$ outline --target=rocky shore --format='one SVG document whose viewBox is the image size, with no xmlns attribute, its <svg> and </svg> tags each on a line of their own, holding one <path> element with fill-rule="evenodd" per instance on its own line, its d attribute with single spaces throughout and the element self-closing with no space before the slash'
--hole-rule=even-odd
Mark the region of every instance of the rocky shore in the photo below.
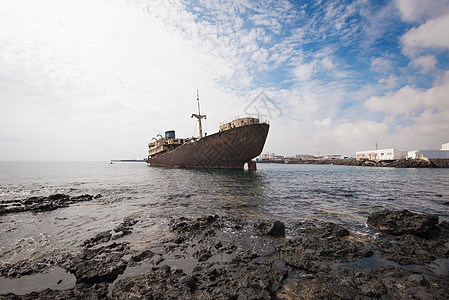
<svg viewBox="0 0 449 300">
<path fill-rule="evenodd" d="M 95 196 L 87 194 L 72 197 L 68 195 L 64 194 L 54 194 L 47 197 L 32 197 L 22 200 L 2 200 L 0 203 L 0 216 L 12 213 L 17 213 L 29 211 L 34 212 L 42 212 L 55 210 L 61 208 L 68 207 L 69 205 L 81 202 L 89 201 L 103 197 L 99 193 Z"/>
<path fill-rule="evenodd" d="M 14 280 L 38 274 L 47 274 L 51 269 L 60 268 L 75 279 L 73 285 L 64 289 L 56 287 L 64 280 L 59 278 L 54 288 L 35 291 L 24 295 L 9 293 L 0 295 L 0 299 L 186 299 L 370 299 L 446 299 L 449 294 L 449 222 L 440 222 L 437 215 L 412 213 L 406 210 L 398 211 L 383 210 L 370 215 L 367 221 L 371 234 L 358 234 L 339 224 L 314 220 L 300 220 L 287 226 L 278 220 L 249 220 L 235 217 L 210 215 L 198 218 L 179 217 L 168 220 L 169 233 L 164 239 L 150 243 L 143 249 L 135 250 L 121 238 L 131 234 L 135 225 L 142 220 L 138 218 L 125 218 L 121 224 L 81 242 L 79 251 L 64 252 L 38 260 L 2 264 L 0 268 L 0 278 Z"/>
<path fill-rule="evenodd" d="M 386 160 L 375 161 L 369 160 L 359 160 L 352 158 L 348 159 L 335 159 L 313 160 L 287 160 L 287 162 L 281 161 L 262 161 L 257 163 L 277 163 L 300 164 L 307 164 L 330 165 L 338 165 L 359 166 L 382 167 L 409 168 L 449 168 L 449 159 L 432 159 L 428 160 L 416 159 L 408 159 Z"/>
</svg>

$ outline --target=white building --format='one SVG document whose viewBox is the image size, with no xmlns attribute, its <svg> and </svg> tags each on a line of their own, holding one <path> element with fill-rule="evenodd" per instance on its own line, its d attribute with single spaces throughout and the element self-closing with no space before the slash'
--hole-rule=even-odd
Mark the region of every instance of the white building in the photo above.
<svg viewBox="0 0 449 300">
<path fill-rule="evenodd" d="M 273 160 L 275 159 L 275 155 L 274 153 L 270 153 L 266 152 L 268 153 L 264 153 L 259 156 L 259 157 L 261 161 L 264 160 Z"/>
<path fill-rule="evenodd" d="M 333 154 L 331 155 L 327 155 L 323 158 L 326 159 L 341 159 L 341 155 L 337 154 Z"/>
<path fill-rule="evenodd" d="M 449 159 L 449 143 L 448 143 L 441 145 L 441 150 L 416 150 L 408 151 L 407 158 L 410 159 Z"/>
<path fill-rule="evenodd" d="M 366 151 L 362 151 L 356 152 L 356 159 L 383 160 L 393 160 L 397 159 L 406 158 L 407 156 L 407 151 L 402 151 L 392 148 L 390 149 L 372 150 Z"/>
</svg>

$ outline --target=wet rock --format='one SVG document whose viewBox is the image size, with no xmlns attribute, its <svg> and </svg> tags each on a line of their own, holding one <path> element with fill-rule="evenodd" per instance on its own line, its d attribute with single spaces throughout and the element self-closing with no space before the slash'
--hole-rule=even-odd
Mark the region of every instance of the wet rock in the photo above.
<svg viewBox="0 0 449 300">
<path fill-rule="evenodd" d="M 449 223 L 448 221 L 444 221 L 439 224 L 439 228 L 444 231 L 449 231 Z"/>
<path fill-rule="evenodd" d="M 115 232 L 118 232 L 130 229 L 134 225 L 140 220 L 136 219 L 135 219 L 128 217 L 126 218 L 125 218 L 123 222 L 115 228 L 114 229 Z"/>
<path fill-rule="evenodd" d="M 55 261 L 51 259 L 40 259 L 36 260 L 26 260 L 14 263 L 2 263 L 0 266 L 0 276 L 11 278 L 17 278 L 23 276 L 41 272 L 47 269 L 55 264 Z"/>
<path fill-rule="evenodd" d="M 196 288 L 196 286 L 195 279 L 193 277 L 189 276 L 185 276 L 180 278 L 180 283 L 188 287 L 192 293 Z"/>
<path fill-rule="evenodd" d="M 205 261 L 209 259 L 212 255 L 211 251 L 208 249 L 203 249 L 196 251 L 193 256 L 199 260 L 197 261 Z"/>
<path fill-rule="evenodd" d="M 260 234 L 267 235 L 275 237 L 284 237 L 285 235 L 285 226 L 282 222 L 278 221 L 261 221 L 263 222 L 256 223 L 254 226 L 255 228 Z"/>
<path fill-rule="evenodd" d="M 447 286 L 442 288 L 441 283 L 449 278 L 446 276 L 440 276 L 425 278 L 421 273 L 390 266 L 386 266 L 371 270 L 359 270 L 344 268 L 332 269 L 317 273 L 315 278 L 311 280 L 305 280 L 301 278 L 293 278 L 287 279 L 282 289 L 278 292 L 277 297 L 280 299 L 285 299 L 298 298 L 299 294 L 301 299 L 372 299 L 376 298 L 387 299 L 441 299 L 445 298 L 444 294 L 449 289 Z M 295 294 L 297 297 L 290 297 Z"/>
<path fill-rule="evenodd" d="M 333 236 L 336 237 L 345 237 L 350 235 L 349 231 L 341 225 L 330 222 L 324 222 L 316 220 L 309 220 L 307 221 L 299 222 L 294 225 L 293 231 L 301 236 L 302 235 L 307 235 L 324 238 Z"/>
<path fill-rule="evenodd" d="M 195 298 L 207 298 L 208 295 L 218 299 L 267 299 L 274 298 L 276 291 L 281 288 L 283 280 L 287 277 L 288 271 L 273 266 L 271 261 L 261 262 L 254 262 L 245 260 L 231 263 L 224 268 L 216 268 L 211 264 L 207 264 L 197 267 L 193 272 L 192 276 L 195 280 L 197 284 L 196 291 L 194 295 Z"/>
<path fill-rule="evenodd" d="M 185 218 L 181 218 L 177 220 L 173 220 L 170 225 L 170 230 L 178 233 L 182 233 L 186 234 L 190 236 L 205 232 L 211 228 L 213 223 L 220 219 L 215 215 L 211 215 L 206 217 L 201 217 L 193 220 Z"/>
<path fill-rule="evenodd" d="M 132 233 L 132 227 L 139 221 L 138 219 L 134 219 L 130 217 L 128 217 L 124 219 L 124 220 L 121 224 L 114 228 L 114 232 L 119 233 L 115 235 L 114 234 L 113 239 L 117 239 L 124 236 L 129 234 Z"/>
<path fill-rule="evenodd" d="M 59 194 L 54 194 L 47 197 L 31 197 L 17 202 L 17 200 L 1 206 L 0 215 L 23 212 L 27 211 L 38 212 L 43 212 L 55 210 L 59 208 L 63 208 L 75 203 L 85 201 L 89 201 L 93 199 L 93 196 L 88 194 L 77 196 L 71 197 L 65 194 L 61 194 L 57 193 Z"/>
<path fill-rule="evenodd" d="M 117 299 L 192 299 L 192 286 L 196 285 L 193 279 L 185 279 L 186 275 L 180 269 L 173 269 L 168 266 L 163 266 L 159 268 L 155 268 L 150 272 L 137 276 L 121 279 L 116 283 L 112 292 L 112 298 Z"/>
<path fill-rule="evenodd" d="M 71 198 L 72 203 L 73 202 L 84 201 L 90 201 L 94 198 L 93 196 L 88 194 L 84 194 L 84 195 L 75 196 Z"/>
<path fill-rule="evenodd" d="M 113 281 L 128 267 L 140 265 L 140 275 L 124 277 L 117 280 L 112 291 L 112 299 L 331 299 L 408 299 L 412 298 L 431 299 L 445 299 L 449 293 L 449 275 L 436 275 L 432 266 L 418 266 L 438 258 L 449 258 L 449 222 L 443 222 L 435 227 L 425 238 L 411 234 L 395 235 L 384 233 L 372 240 L 362 242 L 341 225 L 313 220 L 298 222 L 288 228 L 293 234 L 289 239 L 275 239 L 265 234 L 254 236 L 252 223 L 243 219 L 232 217 L 207 216 L 199 218 L 179 218 L 170 222 L 170 232 L 167 237 L 149 245 L 142 251 L 130 250 L 127 243 L 104 245 L 114 239 L 109 236 L 113 231 L 118 233 L 130 230 L 137 221 L 128 217 L 112 231 L 105 231 L 88 240 L 78 254 L 66 254 L 57 259 L 58 264 L 75 275 L 77 282 L 75 288 L 63 291 L 47 290 L 22 296 L 2 295 L 0 299 L 105 299 L 107 294 L 107 284 Z M 39 268 L 23 261 L 23 264 L 0 265 L 0 274 L 18 276 L 32 272 L 41 272 Z M 390 265 L 393 261 L 402 264 L 415 264 L 412 270 Z M 165 259 L 170 266 L 160 266 Z M 257 224 L 270 224 L 268 220 Z M 379 256 L 386 258 L 380 261 Z M 364 259 L 373 255 L 372 259 Z"/>
<path fill-rule="evenodd" d="M 374 242 L 380 252 L 381 256 L 402 265 L 408 265 L 415 264 L 422 265 L 426 263 L 430 263 L 438 258 L 449 258 L 449 227 L 445 221 L 438 226 L 438 217 L 435 215 L 412 213 L 406 210 L 400 211 L 393 211 L 385 210 L 380 212 L 372 214 L 368 219 L 367 223 L 383 232 Z"/>
<path fill-rule="evenodd" d="M 311 272 L 315 272 L 321 262 L 331 262 L 335 261 L 348 262 L 352 262 L 362 258 L 372 256 L 374 253 L 370 250 L 368 246 L 360 242 L 347 238 L 349 235 L 349 231 L 340 225 L 332 223 L 313 220 L 313 221 L 298 222 L 294 231 L 297 235 L 296 239 L 287 241 L 276 249 L 279 253 L 280 257 L 290 266 L 294 268 Z"/>
<path fill-rule="evenodd" d="M 103 231 L 105 232 L 101 232 L 94 237 L 91 238 L 84 241 L 83 244 L 85 247 L 89 248 L 99 244 L 102 243 L 108 242 L 111 238 L 112 234 L 111 235 L 110 231 Z"/>
<path fill-rule="evenodd" d="M 46 289 L 40 292 L 33 292 L 29 294 L 23 295 L 13 295 L 15 294 L 0 295 L 0 300 L 24 300 L 47 299 L 56 299 L 60 300 L 65 299 L 107 299 L 108 289 L 108 284 L 104 283 L 97 284 L 91 285 L 83 283 L 78 283 L 75 287 L 70 289 L 64 290 L 56 290 Z"/>
<path fill-rule="evenodd" d="M 146 259 L 150 259 L 156 254 L 152 251 L 147 249 L 143 251 L 138 254 L 133 255 L 130 259 L 128 266 L 134 266 L 138 263 Z"/>
<path fill-rule="evenodd" d="M 70 198 L 70 196 L 69 195 L 61 194 L 55 194 L 48 196 L 48 199 L 53 201 L 64 200 L 69 200 Z"/>
<path fill-rule="evenodd" d="M 395 235 L 410 234 L 424 237 L 429 235 L 429 234 L 437 229 L 438 219 L 438 215 L 428 214 L 418 214 L 407 211 L 409 210 L 394 211 L 386 209 L 382 211 L 373 213 L 368 217 L 367 224 L 382 232 Z"/>
<path fill-rule="evenodd" d="M 430 238 L 423 238 L 409 234 L 398 236 L 386 235 L 382 236 L 375 240 L 375 244 L 378 248 L 382 256 L 390 260 L 398 263 L 402 265 L 422 265 L 433 261 L 438 258 L 449 258 L 449 231 L 442 230 Z"/>
<path fill-rule="evenodd" d="M 65 261 L 61 261 L 59 264 L 69 272 L 75 275 L 77 282 L 81 282 L 93 284 L 103 282 L 112 282 L 126 269 L 127 263 L 121 258 L 126 254 L 129 247 L 125 244 L 119 244 L 113 243 L 113 244 L 94 249 L 84 249 L 80 254 L 70 257 Z"/>
</svg>

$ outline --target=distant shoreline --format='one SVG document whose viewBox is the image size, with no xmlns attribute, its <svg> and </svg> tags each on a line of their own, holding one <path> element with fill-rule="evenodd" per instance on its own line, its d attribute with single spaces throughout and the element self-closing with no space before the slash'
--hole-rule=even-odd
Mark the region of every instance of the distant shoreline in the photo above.
<svg viewBox="0 0 449 300">
<path fill-rule="evenodd" d="M 111 160 L 111 163 L 124 162 L 144 162 L 148 161 L 145 159 L 123 159 L 121 160 Z"/>
<path fill-rule="evenodd" d="M 267 163 L 290 164 L 306 164 L 329 165 L 336 165 L 359 166 L 382 167 L 409 168 L 449 168 L 449 159 L 431 159 L 427 160 L 417 159 L 408 159 L 386 160 L 377 161 L 367 160 L 359 160 L 352 158 L 348 159 L 335 159 L 313 160 L 271 160 L 257 161 L 257 163 Z"/>
</svg>

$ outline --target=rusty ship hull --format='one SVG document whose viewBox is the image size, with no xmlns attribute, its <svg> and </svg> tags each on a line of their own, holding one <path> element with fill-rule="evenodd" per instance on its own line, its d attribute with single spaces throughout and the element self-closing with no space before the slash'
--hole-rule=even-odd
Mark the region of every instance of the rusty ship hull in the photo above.
<svg viewBox="0 0 449 300">
<path fill-rule="evenodd" d="M 153 166 L 157 166 L 187 168 L 207 168 L 230 169 L 244 169 L 244 163 L 250 164 L 252 159 L 259 155 L 262 151 L 269 131 L 269 124 L 263 123 L 238 127 L 216 133 L 202 138 L 194 142 L 184 144 L 173 150 L 155 156 L 148 159 L 148 163 Z"/>
</svg>

